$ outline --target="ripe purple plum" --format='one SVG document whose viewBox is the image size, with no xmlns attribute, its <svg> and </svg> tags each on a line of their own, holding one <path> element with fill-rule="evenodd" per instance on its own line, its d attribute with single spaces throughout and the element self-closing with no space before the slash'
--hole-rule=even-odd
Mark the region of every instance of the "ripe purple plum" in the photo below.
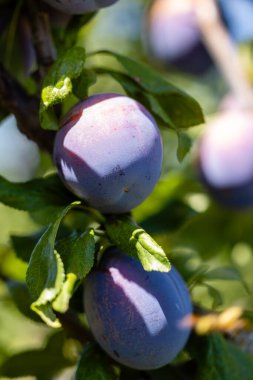
<svg viewBox="0 0 253 380">
<path fill-rule="evenodd" d="M 144 201 L 153 189 L 160 176 L 162 161 L 162 144 L 160 132 L 154 119 L 151 115 L 140 103 L 124 95 L 110 93 L 94 95 L 78 103 L 66 116 L 59 131 L 56 136 L 54 150 L 54 159 L 60 176 L 65 185 L 75 194 L 88 202 L 88 204 L 104 213 L 115 214 L 127 212 Z"/>
<path fill-rule="evenodd" d="M 109 6 L 115 3 L 118 0 L 43 0 L 45 1 L 54 8 L 58 9 L 59 10 L 68 14 L 83 14 L 93 12 L 105 7 Z"/>
<path fill-rule="evenodd" d="M 165 66 L 172 66 L 181 71 L 196 75 L 205 73 L 213 64 L 212 60 L 203 43 L 201 34 L 191 0 L 185 0 L 181 1 L 175 0 L 154 0 L 148 11 L 144 38 L 146 43 L 148 52 L 159 62 Z"/>
<path fill-rule="evenodd" d="M 253 206 L 253 113 L 246 109 L 240 108 L 232 110 L 228 106 L 228 110 L 223 112 L 208 125 L 200 141 L 198 152 L 198 164 L 201 178 L 212 196 L 221 204 L 230 208 L 239 209 L 248 208 Z"/>
<path fill-rule="evenodd" d="M 171 362 L 184 347 L 190 334 L 190 328 L 185 326 L 184 319 L 192 313 L 192 305 L 187 288 L 180 274 L 173 267 L 167 274 L 155 271 L 149 272 L 145 271 L 139 261 L 123 253 L 116 248 L 109 248 L 105 253 L 97 269 L 90 273 L 85 282 L 84 299 L 85 310 L 89 325 L 95 338 L 102 348 L 114 359 L 122 364 L 134 369 L 149 370 L 161 367 Z"/>
</svg>

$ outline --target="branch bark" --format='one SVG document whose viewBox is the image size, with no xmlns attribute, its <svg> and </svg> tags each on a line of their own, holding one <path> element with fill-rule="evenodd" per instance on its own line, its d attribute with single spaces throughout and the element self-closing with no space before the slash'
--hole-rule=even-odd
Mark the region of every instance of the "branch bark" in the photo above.
<svg viewBox="0 0 253 380">
<path fill-rule="evenodd" d="M 32 30 L 34 47 L 36 54 L 40 79 L 41 83 L 45 76 L 51 66 L 54 62 L 56 58 L 56 52 L 52 36 L 51 31 L 48 14 L 39 9 L 39 3 L 33 0 L 27 0 L 27 10 L 28 12 L 30 25 Z"/>
<path fill-rule="evenodd" d="M 16 117 L 19 130 L 23 133 L 30 139 L 36 142 L 40 148 L 49 152 L 52 153 L 55 133 L 51 131 L 46 131 L 41 129 L 39 119 L 39 99 L 36 97 L 28 95 L 25 90 L 7 71 L 0 62 L 0 106 Z"/>
</svg>

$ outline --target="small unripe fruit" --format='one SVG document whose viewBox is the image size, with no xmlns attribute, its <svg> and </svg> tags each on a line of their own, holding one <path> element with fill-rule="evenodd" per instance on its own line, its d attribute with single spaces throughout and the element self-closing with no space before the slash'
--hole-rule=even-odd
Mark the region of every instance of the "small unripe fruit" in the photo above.
<svg viewBox="0 0 253 380">
<path fill-rule="evenodd" d="M 115 94 L 97 94 L 79 103 L 71 110 L 63 121 L 63 126 L 56 136 L 54 150 L 54 158 L 60 176 L 67 187 L 90 205 L 105 213 L 121 213 L 128 212 L 141 203 L 152 191 L 160 175 L 162 162 L 162 145 L 160 133 L 155 121 L 149 112 L 138 102 L 126 96 Z"/>
<path fill-rule="evenodd" d="M 45 0 L 48 4 L 57 9 L 68 14 L 83 14 L 93 12 L 105 7 L 109 6 L 115 3 L 118 0 Z"/>
<path fill-rule="evenodd" d="M 18 130 L 15 117 L 13 116 L 9 116 L 0 123 L 0 175 L 12 182 L 25 182 L 32 179 L 39 164 L 40 159 L 38 146 Z"/>
<path fill-rule="evenodd" d="M 87 277 L 84 294 L 85 310 L 89 324 L 95 338 L 102 348 L 115 360 L 129 367 L 144 370 L 150 370 L 158 368 L 171 362 L 184 347 L 189 336 L 190 328 L 183 326 L 182 320 L 193 311 L 188 291 L 183 280 L 174 267 L 169 273 L 163 273 L 154 271 L 150 272 L 145 271 L 139 261 L 122 253 L 117 249 L 109 249 L 105 254 L 98 268 Z"/>
<path fill-rule="evenodd" d="M 221 114 L 208 125 L 200 141 L 198 153 L 198 162 L 201 178 L 212 196 L 223 205 L 232 208 L 247 208 L 253 206 L 253 113 L 245 109 L 241 108 L 236 110 L 229 110 Z"/>
</svg>

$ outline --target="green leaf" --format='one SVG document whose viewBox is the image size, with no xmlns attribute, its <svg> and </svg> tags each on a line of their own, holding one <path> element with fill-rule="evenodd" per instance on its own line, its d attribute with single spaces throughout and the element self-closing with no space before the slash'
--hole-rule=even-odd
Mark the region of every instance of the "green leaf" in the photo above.
<svg viewBox="0 0 253 380">
<path fill-rule="evenodd" d="M 172 122 L 176 128 L 185 128 L 205 122 L 204 121 L 203 113 L 198 103 L 193 98 L 165 80 L 163 76 L 145 64 L 136 61 L 128 57 L 106 50 L 102 50 L 91 54 L 93 55 L 98 54 L 105 54 L 114 57 L 122 66 L 125 70 L 127 74 L 138 87 L 143 91 L 154 96 L 158 104 L 159 102 L 159 108 L 163 110 L 163 115 L 165 111 L 168 116 L 167 116 Z M 123 82 L 123 88 L 126 84 L 126 81 Z M 153 101 L 153 109 L 154 107 L 154 99 Z"/>
<path fill-rule="evenodd" d="M 43 380 L 47 380 L 53 378 L 53 375 L 62 369 L 70 366 L 74 364 L 73 361 L 68 358 L 64 354 L 63 349 L 66 344 L 64 333 L 61 331 L 54 334 L 49 337 L 46 347 L 42 349 L 38 349 L 30 350 L 15 354 L 6 360 L 1 367 L 1 375 L 12 378 L 28 376 L 36 376 L 36 379 Z"/>
<path fill-rule="evenodd" d="M 73 94 L 78 98 L 81 100 L 82 100 L 88 96 L 88 88 L 96 83 L 96 75 L 94 71 L 90 70 L 84 70 L 78 78 L 73 80 Z"/>
<path fill-rule="evenodd" d="M 18 281 L 8 281 L 7 284 L 9 291 L 14 302 L 18 309 L 24 316 L 37 322 L 41 321 L 39 317 L 33 312 L 32 312 L 30 307 L 32 302 L 30 294 L 26 283 Z"/>
<path fill-rule="evenodd" d="M 63 263 L 60 256 L 54 248 L 56 236 L 61 222 L 62 220 L 71 209 L 77 206 L 81 202 L 73 202 L 62 211 L 54 223 L 51 223 L 40 239 L 33 251 L 29 264 L 27 272 L 27 283 L 31 296 L 34 301 L 31 307 L 35 311 L 42 317 L 43 317 L 45 310 L 46 312 L 44 319 L 47 323 L 52 318 L 53 325 L 58 324 L 58 322 L 53 314 L 51 308 L 47 305 L 54 300 L 59 293 L 64 283 L 64 270 Z"/>
<path fill-rule="evenodd" d="M 45 231 L 44 227 L 43 229 L 32 235 L 28 236 L 19 236 L 11 235 L 11 242 L 16 254 L 18 258 L 25 262 L 29 262 L 32 252 L 35 246 L 39 239 Z"/>
<path fill-rule="evenodd" d="M 57 244 L 57 248 L 61 255 L 62 260 L 63 260 L 66 273 L 74 273 L 77 277 L 80 280 L 84 279 L 89 272 L 93 266 L 94 262 L 95 250 L 95 244 L 94 233 L 93 229 L 88 230 L 79 235 L 75 236 L 71 238 L 63 239 Z"/>
<path fill-rule="evenodd" d="M 117 245 L 121 250 L 139 259 L 146 271 L 152 271 L 152 270 L 164 272 L 168 272 L 171 267 L 170 263 L 163 249 L 156 243 L 152 237 L 148 234 L 139 226 L 128 217 L 126 215 L 121 217 L 108 219 L 105 225 L 107 233 L 113 244 Z"/>
<path fill-rule="evenodd" d="M 198 371 L 196 379 L 197 380 L 251 380 L 253 371 L 253 358 L 234 345 L 228 342 L 219 334 L 212 334 L 207 337 L 198 338 L 197 337 L 193 343 L 195 347 L 193 347 L 194 355 L 198 363 Z M 201 347 L 201 350 L 198 348 Z"/>
<path fill-rule="evenodd" d="M 75 376 L 74 375 L 74 380 L 117 380 L 118 376 L 116 375 L 115 371 L 112 367 L 110 362 L 107 357 L 97 346 L 93 344 L 89 344 L 84 350 L 80 359 Z"/>
<path fill-rule="evenodd" d="M 59 320 L 54 312 L 52 307 L 50 303 L 42 304 L 32 303 L 31 308 L 34 312 L 38 314 L 43 321 L 49 326 L 53 328 L 60 328 L 61 326 L 61 324 Z"/>
<path fill-rule="evenodd" d="M 74 47 L 66 51 L 63 56 L 58 59 L 50 69 L 44 80 L 41 96 L 40 117 L 41 126 L 45 129 L 57 129 L 57 123 L 53 110 L 48 111 L 48 108 L 58 103 L 62 103 L 72 92 L 73 86 L 73 80 L 79 78 L 83 71 L 85 60 L 85 50 L 81 47 Z"/>
<path fill-rule="evenodd" d="M 223 299 L 220 291 L 219 291 L 215 288 L 214 287 L 209 285 L 210 284 L 202 284 L 205 285 L 207 288 L 208 292 L 210 296 L 213 300 L 212 307 L 212 309 L 215 309 L 223 304 Z"/>
<path fill-rule="evenodd" d="M 184 133 L 180 131 L 177 135 L 178 135 L 178 140 L 177 157 L 180 163 L 181 162 L 189 152 L 192 146 L 192 141 L 188 134 Z"/>
<path fill-rule="evenodd" d="M 85 50 L 81 47 L 73 47 L 66 52 L 63 56 L 58 59 L 50 69 L 47 75 L 44 80 L 43 85 L 42 93 L 41 97 L 43 105 L 47 108 L 62 101 L 72 90 L 72 80 L 78 78 L 82 73 L 85 61 Z"/>
<path fill-rule="evenodd" d="M 70 299 L 76 289 L 76 285 L 83 279 L 84 279 L 94 265 L 95 251 L 95 246 L 94 231 L 90 230 L 79 235 L 75 234 L 63 239 L 56 245 L 57 249 L 60 254 L 64 264 L 66 276 L 63 286 L 59 294 L 53 303 L 53 309 L 62 313 L 66 312 L 68 309 Z"/>
<path fill-rule="evenodd" d="M 54 310 L 60 312 L 60 313 L 64 313 L 68 310 L 69 306 L 69 302 L 75 290 L 76 285 L 77 281 L 77 277 L 74 273 L 69 273 L 67 274 L 60 292 L 54 301 L 53 300 L 52 306 Z"/>
<path fill-rule="evenodd" d="M 59 123 L 57 118 L 54 112 L 53 108 L 49 108 L 43 107 L 41 105 L 40 112 L 40 123 L 43 128 L 49 130 L 57 131 L 59 127 Z"/>
<path fill-rule="evenodd" d="M 49 220 L 50 219 L 54 219 L 59 212 L 71 202 L 73 201 L 73 197 L 71 193 L 66 190 L 57 175 L 51 175 L 44 178 L 37 179 L 24 183 L 13 183 L 8 181 L 2 177 L 0 177 L 0 201 L 6 205 L 17 209 L 32 212 L 38 212 L 38 210 L 47 210 Z"/>
<path fill-rule="evenodd" d="M 163 109 L 160 104 L 156 97 L 151 94 L 144 91 L 131 77 L 124 73 L 119 72 L 109 69 L 99 68 L 95 70 L 99 74 L 107 74 L 109 75 L 118 82 L 119 82 L 125 91 L 127 95 L 136 99 L 152 112 L 152 113 L 157 119 L 157 121 L 163 124 L 165 123 L 174 130 L 176 127 L 169 116 L 166 110 Z"/>
</svg>

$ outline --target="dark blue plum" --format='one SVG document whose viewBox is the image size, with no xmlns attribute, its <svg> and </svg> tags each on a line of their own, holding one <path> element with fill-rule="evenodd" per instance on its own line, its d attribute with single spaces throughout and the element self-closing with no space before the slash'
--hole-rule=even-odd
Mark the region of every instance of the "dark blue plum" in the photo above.
<svg viewBox="0 0 253 380">
<path fill-rule="evenodd" d="M 218 4 L 223 18 L 226 25 L 233 39 L 237 42 L 245 42 L 253 40 L 253 0 L 218 0 Z"/>
<path fill-rule="evenodd" d="M 104 255 L 99 267 L 88 276 L 85 284 L 84 297 L 85 309 L 89 325 L 95 338 L 102 348 L 114 359 L 122 364 L 132 368 L 150 370 L 161 367 L 171 362 L 184 347 L 189 336 L 190 328 L 183 326 L 182 320 L 192 312 L 192 305 L 186 285 L 176 269 L 172 268 L 170 272 L 164 273 L 154 271 L 150 272 L 145 271 L 139 261 L 121 252 L 115 248 L 110 248 Z"/>
<path fill-rule="evenodd" d="M 253 205 L 253 113 L 242 108 L 237 110 L 228 109 L 209 124 L 200 141 L 198 156 L 198 162 L 201 179 L 214 199 L 226 207 L 234 209 L 240 209 L 251 208 Z"/>
<path fill-rule="evenodd" d="M 61 10 L 59 11 L 64 12 L 68 14 L 83 14 L 96 11 L 102 8 L 109 6 L 113 4 L 119 0 L 43 0 L 45 1 L 50 5 L 55 8 Z"/>
<path fill-rule="evenodd" d="M 184 0 L 182 4 L 186 3 L 186 7 L 180 8 L 180 3 L 178 0 L 175 8 L 175 0 L 154 0 L 149 9 L 146 22 L 146 29 L 145 38 L 147 41 L 147 48 L 152 56 L 159 62 L 166 66 L 173 66 L 177 69 L 192 74 L 203 74 L 214 64 L 203 43 L 201 34 L 194 11 L 189 1 Z"/>
<path fill-rule="evenodd" d="M 56 135 L 54 151 L 54 158 L 60 176 L 67 187 L 74 193 L 102 212 L 111 214 L 127 212 L 141 203 L 150 194 L 159 178 L 162 164 L 162 144 L 160 132 L 155 121 L 149 112 L 138 102 L 128 97 L 117 94 L 97 94 L 79 103 L 72 109 L 63 121 L 62 128 Z"/>
</svg>

